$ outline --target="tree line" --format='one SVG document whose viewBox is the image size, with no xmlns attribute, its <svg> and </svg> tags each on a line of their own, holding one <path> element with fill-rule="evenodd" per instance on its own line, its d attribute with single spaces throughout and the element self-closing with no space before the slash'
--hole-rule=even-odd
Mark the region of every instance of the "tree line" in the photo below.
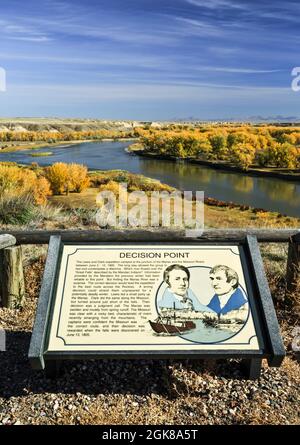
<svg viewBox="0 0 300 445">
<path fill-rule="evenodd" d="M 119 130 L 108 130 L 104 129 L 102 130 L 74 131 L 61 132 L 59 131 L 4 131 L 0 132 L 0 142 L 43 142 L 52 143 L 76 140 L 100 140 L 104 138 L 113 138 L 129 137 L 128 132 Z"/>
<path fill-rule="evenodd" d="M 236 127 L 223 125 L 225 127 L 212 127 L 208 126 L 187 129 L 175 128 L 170 130 L 136 129 L 136 133 L 140 138 L 145 150 L 152 153 L 180 158 L 195 158 L 216 161 L 220 160 L 231 163 L 245 170 L 251 166 L 272 167 L 295 169 L 300 167 L 300 128 L 296 127 L 291 128 L 270 126 L 257 127 L 253 126 L 240 126 Z"/>
</svg>

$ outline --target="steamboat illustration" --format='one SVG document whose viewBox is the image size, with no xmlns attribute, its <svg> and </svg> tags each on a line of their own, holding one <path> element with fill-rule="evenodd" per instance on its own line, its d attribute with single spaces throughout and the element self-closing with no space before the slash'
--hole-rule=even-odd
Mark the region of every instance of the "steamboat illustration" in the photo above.
<svg viewBox="0 0 300 445">
<path fill-rule="evenodd" d="M 171 335 L 174 334 L 179 334 L 183 332 L 189 331 L 196 328 L 196 324 L 190 320 L 183 320 L 177 319 L 174 313 L 174 317 L 170 317 L 166 316 L 167 317 L 160 316 L 154 321 L 149 320 L 150 325 L 153 330 L 158 334 L 162 334 L 163 333 Z"/>
</svg>

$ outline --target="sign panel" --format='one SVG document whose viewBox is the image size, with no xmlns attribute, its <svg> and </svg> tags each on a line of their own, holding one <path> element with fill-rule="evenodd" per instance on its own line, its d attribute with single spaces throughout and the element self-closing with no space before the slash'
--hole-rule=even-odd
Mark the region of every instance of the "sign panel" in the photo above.
<svg viewBox="0 0 300 445">
<path fill-rule="evenodd" d="M 261 347 L 258 326 L 255 322 L 255 303 L 241 245 L 191 245 L 107 244 L 87 245 L 63 245 L 58 276 L 55 290 L 46 346 L 46 353 L 82 351 L 124 351 L 227 351 L 260 351 Z"/>
</svg>

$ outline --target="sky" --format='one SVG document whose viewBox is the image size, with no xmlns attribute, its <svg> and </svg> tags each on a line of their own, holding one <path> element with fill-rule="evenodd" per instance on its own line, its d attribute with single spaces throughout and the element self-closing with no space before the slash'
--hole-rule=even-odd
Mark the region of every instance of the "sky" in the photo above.
<svg viewBox="0 0 300 445">
<path fill-rule="evenodd" d="M 300 0 L 65 0 L 0 0 L 0 117 L 70 117 L 124 120 L 223 119 L 246 119 L 252 116 L 300 116 L 300 93 L 292 90 L 292 69 L 300 65 Z M 6 91 L 1 91 L 1 80 L 6 72 Z"/>
</svg>

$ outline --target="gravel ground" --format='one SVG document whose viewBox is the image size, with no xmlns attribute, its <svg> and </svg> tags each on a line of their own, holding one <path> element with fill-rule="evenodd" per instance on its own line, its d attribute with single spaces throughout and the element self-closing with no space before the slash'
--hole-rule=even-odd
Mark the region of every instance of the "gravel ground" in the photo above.
<svg viewBox="0 0 300 445">
<path fill-rule="evenodd" d="M 221 361 L 191 361 L 187 360 L 167 361 L 126 361 L 110 360 L 83 362 L 66 362 L 59 377 L 55 381 L 45 377 L 43 372 L 31 370 L 27 358 L 31 332 L 44 262 L 45 248 L 32 249 L 28 247 L 24 250 L 27 294 L 25 308 L 21 312 L 0 308 L 0 326 L 6 330 L 7 342 L 7 352 L 0 352 L 0 424 L 159 424 L 300 424 L 300 365 L 290 349 L 292 329 L 299 323 L 299 318 L 292 307 L 284 304 L 281 297 L 285 284 L 276 277 L 268 274 L 271 290 L 276 289 L 276 304 L 277 312 L 287 350 L 287 356 L 281 368 L 268 368 L 265 362 L 260 380 L 252 381 L 244 380 L 239 360 Z M 265 252 L 267 262 L 273 258 Z"/>
</svg>

